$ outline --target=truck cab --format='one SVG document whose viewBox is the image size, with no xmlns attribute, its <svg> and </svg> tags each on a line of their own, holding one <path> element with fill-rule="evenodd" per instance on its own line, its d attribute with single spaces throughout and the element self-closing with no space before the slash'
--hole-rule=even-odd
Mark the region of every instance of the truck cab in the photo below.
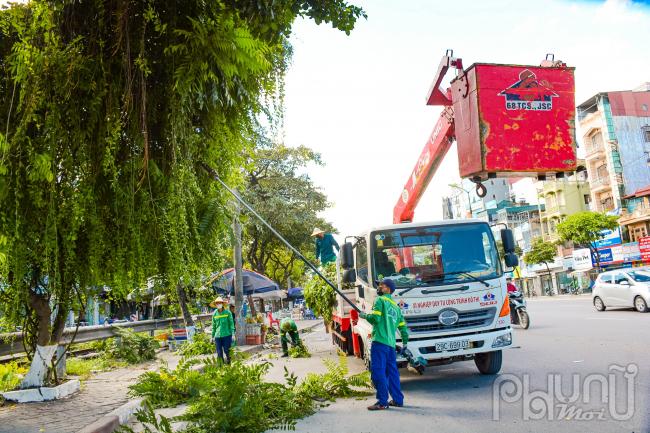
<svg viewBox="0 0 650 433">
<path fill-rule="evenodd" d="M 478 220 L 454 220 L 429 223 L 408 223 L 375 228 L 354 238 L 354 242 L 344 244 L 341 264 L 344 270 L 342 279 L 350 289 L 354 285 L 354 300 L 362 311 L 369 313 L 377 296 L 377 282 L 385 278 L 393 280 L 397 286 L 392 299 L 400 306 L 410 334 L 408 347 L 415 357 L 423 357 L 429 365 L 438 365 L 459 361 L 474 360 L 479 371 L 484 374 L 495 374 L 501 369 L 502 349 L 512 346 L 512 333 L 510 325 L 510 313 L 504 271 L 491 227 L 486 222 Z M 353 316 L 349 335 L 355 340 L 355 352 L 369 363 L 372 326 L 367 321 Z M 516 257 L 509 251 L 514 249 L 511 232 L 502 229 L 502 239 L 506 252 L 506 262 L 511 266 L 516 265 Z M 398 357 L 398 362 L 403 366 L 406 359 Z"/>
</svg>

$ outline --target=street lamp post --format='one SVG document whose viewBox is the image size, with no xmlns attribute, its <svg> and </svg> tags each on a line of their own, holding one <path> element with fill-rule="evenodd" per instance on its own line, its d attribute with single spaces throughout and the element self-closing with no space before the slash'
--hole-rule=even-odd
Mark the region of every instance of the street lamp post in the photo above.
<svg viewBox="0 0 650 433">
<path fill-rule="evenodd" d="M 465 192 L 467 194 L 469 210 L 470 216 L 473 216 L 471 200 L 470 195 L 470 191 L 469 191 L 454 183 L 455 184 L 448 184 L 448 186 Z"/>
</svg>

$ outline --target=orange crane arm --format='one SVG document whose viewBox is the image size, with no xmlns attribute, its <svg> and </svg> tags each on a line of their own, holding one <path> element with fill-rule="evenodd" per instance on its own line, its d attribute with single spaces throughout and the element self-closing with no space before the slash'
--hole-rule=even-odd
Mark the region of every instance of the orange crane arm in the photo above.
<svg viewBox="0 0 650 433">
<path fill-rule="evenodd" d="M 454 138 L 454 122 L 450 88 L 444 92 L 440 86 L 445 75 L 450 68 L 463 71 L 462 60 L 453 57 L 453 51 L 448 50 L 442 58 L 426 99 L 428 105 L 441 105 L 445 107 L 438 120 L 419 158 L 411 175 L 405 185 L 401 195 L 396 204 L 393 211 L 393 223 L 397 224 L 412 221 L 415 209 L 421 197 L 448 151 Z"/>
<path fill-rule="evenodd" d="M 426 189 L 431 179 L 439 167 L 450 147 L 454 136 L 454 129 L 453 116 L 451 107 L 446 107 L 440 116 L 419 158 L 411 175 L 405 185 L 401 195 L 394 208 L 393 215 L 393 223 L 398 224 L 412 221 L 415 209 L 422 195 Z"/>
</svg>

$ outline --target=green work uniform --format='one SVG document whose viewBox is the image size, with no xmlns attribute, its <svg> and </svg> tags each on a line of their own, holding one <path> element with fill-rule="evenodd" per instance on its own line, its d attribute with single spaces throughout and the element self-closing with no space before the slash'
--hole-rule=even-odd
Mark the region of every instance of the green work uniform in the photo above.
<svg viewBox="0 0 650 433">
<path fill-rule="evenodd" d="M 217 338 L 226 337 L 234 334 L 235 330 L 235 327 L 232 313 L 227 309 L 224 308 L 223 311 L 215 310 L 212 317 L 212 339 Z"/>
<path fill-rule="evenodd" d="M 280 323 L 281 344 L 282 348 L 284 354 L 288 354 L 288 348 L 289 336 L 291 339 L 291 344 L 295 347 L 301 344 L 297 326 L 293 320 L 289 318 L 284 318 Z"/>
<path fill-rule="evenodd" d="M 384 294 L 376 299 L 371 313 L 362 313 L 359 315 L 373 325 L 372 337 L 372 341 L 390 346 L 394 348 L 396 345 L 396 331 L 399 330 L 401 335 L 403 345 L 406 346 L 408 342 L 408 330 L 400 309 L 396 302 L 392 299 L 390 294 Z"/>
</svg>

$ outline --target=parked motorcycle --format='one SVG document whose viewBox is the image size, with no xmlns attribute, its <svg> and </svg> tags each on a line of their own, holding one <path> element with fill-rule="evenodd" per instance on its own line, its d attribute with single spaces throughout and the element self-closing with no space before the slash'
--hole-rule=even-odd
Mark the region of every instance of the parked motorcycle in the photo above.
<svg viewBox="0 0 650 433">
<path fill-rule="evenodd" d="M 509 299 L 511 319 L 512 324 L 516 324 L 520 325 L 524 329 L 528 329 L 530 325 L 530 321 L 529 316 L 526 309 L 526 302 L 522 292 L 520 291 L 513 292 L 509 292 Z"/>
</svg>

